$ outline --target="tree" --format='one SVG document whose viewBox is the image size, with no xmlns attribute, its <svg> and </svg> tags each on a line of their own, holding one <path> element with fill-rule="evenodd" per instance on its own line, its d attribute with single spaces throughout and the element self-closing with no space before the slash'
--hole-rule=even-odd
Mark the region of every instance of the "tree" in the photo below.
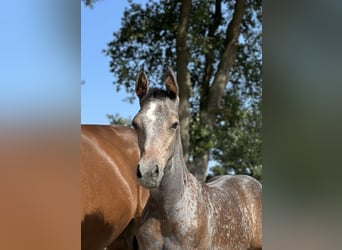
<svg viewBox="0 0 342 250">
<path fill-rule="evenodd" d="M 115 115 L 110 114 L 106 114 L 106 116 L 108 119 L 110 123 L 110 124 L 126 126 L 130 126 L 131 124 L 131 120 L 133 120 L 129 118 L 125 118 L 121 117 L 117 112 Z"/>
<path fill-rule="evenodd" d="M 180 88 L 180 112 L 181 134 L 184 154 L 189 170 L 201 181 L 205 180 L 208 163 L 211 154 L 226 171 L 228 162 L 237 162 L 228 159 L 238 158 L 235 151 L 228 147 L 219 148 L 229 143 L 238 129 L 247 128 L 240 123 L 251 121 L 252 117 L 256 118 L 262 114 L 258 111 L 261 98 L 261 1 L 241 0 L 232 1 L 222 0 L 183 0 L 173 1 L 161 0 L 157 2 L 149 0 L 145 6 L 129 1 L 129 6 L 124 12 L 121 29 L 114 33 L 114 40 L 108 44 L 108 48 L 104 52 L 111 57 L 110 70 L 117 78 L 116 86 L 118 90 L 124 86 L 134 99 L 135 74 L 144 65 L 151 82 L 155 84 L 160 81 L 165 65 L 169 65 L 176 70 L 178 83 Z M 247 131 L 243 136 L 254 138 Z M 241 143 L 241 147 L 248 148 L 249 144 L 245 145 Z M 239 156 L 247 150 L 240 150 Z M 249 118 L 241 119 L 241 114 Z M 228 103 L 237 103 L 234 107 Z"/>
<path fill-rule="evenodd" d="M 91 8 L 93 8 L 93 4 L 96 2 L 101 1 L 99 0 L 81 0 L 85 5 Z"/>
<path fill-rule="evenodd" d="M 212 151 L 212 157 L 220 164 L 211 168 L 213 175 L 228 174 L 250 174 L 262 182 L 262 159 L 261 148 L 262 144 L 261 131 L 261 116 L 260 112 L 261 108 L 257 106 L 241 107 L 241 102 L 238 102 L 227 95 L 224 99 L 225 105 L 235 112 L 236 112 L 235 119 L 232 120 L 223 113 L 218 119 L 218 123 L 215 134 L 216 138 L 220 138 L 216 143 L 215 147 Z M 224 153 L 229 151 L 229 154 Z"/>
</svg>

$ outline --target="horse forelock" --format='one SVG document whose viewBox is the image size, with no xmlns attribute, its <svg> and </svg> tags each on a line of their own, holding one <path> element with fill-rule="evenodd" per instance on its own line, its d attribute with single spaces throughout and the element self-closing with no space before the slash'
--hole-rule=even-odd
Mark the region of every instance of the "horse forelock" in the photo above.
<svg viewBox="0 0 342 250">
<path fill-rule="evenodd" d="M 175 101 L 179 98 L 172 93 L 166 90 L 158 88 L 151 88 L 148 92 L 141 100 L 141 106 L 142 106 L 149 100 L 154 99 L 159 100 L 170 99 L 174 101 Z"/>
</svg>

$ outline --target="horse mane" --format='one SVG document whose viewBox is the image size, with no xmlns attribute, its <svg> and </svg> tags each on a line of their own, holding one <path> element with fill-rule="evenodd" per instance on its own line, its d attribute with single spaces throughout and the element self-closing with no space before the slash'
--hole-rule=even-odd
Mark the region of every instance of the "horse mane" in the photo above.
<svg viewBox="0 0 342 250">
<path fill-rule="evenodd" d="M 171 100 L 175 100 L 176 98 L 176 96 L 172 93 L 169 91 L 162 89 L 154 87 L 154 88 L 149 89 L 148 93 L 143 97 L 142 101 L 145 101 L 152 98 L 161 100 L 166 98 L 170 98 Z"/>
</svg>

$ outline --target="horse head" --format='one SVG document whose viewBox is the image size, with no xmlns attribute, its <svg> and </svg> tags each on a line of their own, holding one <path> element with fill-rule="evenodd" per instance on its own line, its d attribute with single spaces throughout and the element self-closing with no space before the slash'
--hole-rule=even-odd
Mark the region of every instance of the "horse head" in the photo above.
<svg viewBox="0 0 342 250">
<path fill-rule="evenodd" d="M 137 131 L 139 147 L 140 147 L 141 157 L 137 167 L 137 175 L 139 183 L 146 188 L 152 189 L 158 187 L 163 177 L 165 169 L 171 167 L 172 159 L 175 149 L 175 143 L 179 135 L 179 120 L 178 109 L 179 103 L 178 90 L 178 86 L 175 75 L 171 69 L 167 68 L 165 79 L 166 90 L 157 89 L 155 88 L 149 89 L 147 77 L 143 70 L 139 72 L 136 78 L 136 93 L 139 98 L 140 104 L 140 110 L 134 118 L 132 124 Z"/>
</svg>

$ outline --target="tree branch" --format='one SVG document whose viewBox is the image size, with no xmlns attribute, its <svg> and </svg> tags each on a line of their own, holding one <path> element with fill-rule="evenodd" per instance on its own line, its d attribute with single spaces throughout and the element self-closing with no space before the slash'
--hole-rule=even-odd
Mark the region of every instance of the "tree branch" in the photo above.
<svg viewBox="0 0 342 250">
<path fill-rule="evenodd" d="M 207 94 L 205 93 L 209 93 L 210 79 L 212 75 L 213 71 L 214 55 L 213 57 L 212 51 L 208 49 L 208 51 L 205 55 L 205 65 L 204 74 L 201 87 L 202 94 L 201 95 L 201 108 L 207 106 Z M 221 8 L 222 0 L 216 0 L 215 5 L 215 12 L 213 16 L 214 19 L 213 22 L 209 27 L 208 35 L 207 37 L 209 38 L 210 42 L 212 42 L 214 38 L 214 36 L 217 30 L 221 23 L 222 17 L 222 13 Z"/>
<path fill-rule="evenodd" d="M 228 81 L 229 72 L 234 62 L 236 55 L 237 46 L 238 42 L 237 40 L 239 36 L 240 32 L 240 27 L 245 11 L 246 7 L 245 0 L 237 0 L 236 3 L 233 17 L 231 21 L 227 26 L 226 35 L 225 47 L 223 52 L 221 58 L 214 80 L 209 92 L 208 103 L 209 112 L 215 112 L 219 107 L 219 102 L 223 94 L 226 85 Z"/>
<path fill-rule="evenodd" d="M 236 56 L 237 43 L 237 39 L 239 35 L 241 22 L 246 8 L 244 0 L 237 0 L 233 17 L 227 28 L 225 47 L 220 59 L 217 72 L 216 72 L 212 86 L 209 89 L 206 101 L 201 103 L 200 118 L 201 128 L 205 129 L 205 133 L 200 140 L 204 142 L 209 142 L 214 139 L 211 135 L 214 131 L 217 113 L 223 95 L 224 89 L 228 81 L 229 71 Z M 192 170 L 198 180 L 205 182 L 206 167 L 209 159 L 210 148 L 206 148 L 208 149 L 195 155 L 194 166 Z M 209 72 L 211 67 L 209 59 L 207 62 Z M 206 58 L 210 59 L 210 55 Z M 208 147 L 208 143 L 204 148 Z"/>
<path fill-rule="evenodd" d="M 191 88 L 190 75 L 187 68 L 189 59 L 189 53 L 186 41 L 187 41 L 187 36 L 188 26 L 192 5 L 192 0 L 182 0 L 181 8 L 180 13 L 179 24 L 176 31 L 176 51 L 177 57 L 176 62 L 177 80 L 179 87 L 179 92 L 180 102 L 179 109 L 181 129 L 181 135 L 183 147 L 183 152 L 185 161 L 189 160 L 188 159 L 188 151 L 190 142 L 189 127 L 190 120 L 189 103 L 188 101 L 190 97 L 191 93 Z"/>
</svg>

